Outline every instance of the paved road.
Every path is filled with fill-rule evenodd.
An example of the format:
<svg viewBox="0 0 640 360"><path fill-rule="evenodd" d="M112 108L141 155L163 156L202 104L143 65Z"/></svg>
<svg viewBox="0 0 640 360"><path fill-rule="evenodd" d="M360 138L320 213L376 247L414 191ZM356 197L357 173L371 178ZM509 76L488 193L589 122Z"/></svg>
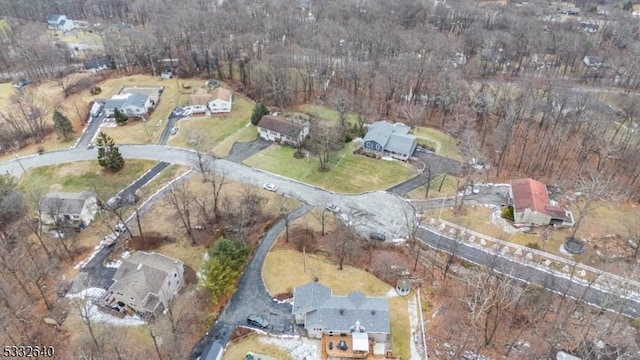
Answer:
<svg viewBox="0 0 640 360"><path fill-rule="evenodd" d="M413 155L425 164L425 165L430 167L432 173L431 178L435 178L440 175L446 173L454 176L458 174L462 164L458 161L432 153L417 152ZM422 176L418 175L404 182L387 189L387 191L399 195L403 195L421 186L423 182Z"/></svg>
<svg viewBox="0 0 640 360"><path fill-rule="evenodd" d="M442 235L431 229L422 226L418 232L417 237L426 244L438 249L451 253L467 261L487 266L518 280L528 283L534 283L556 293L561 294L565 293L575 299L581 299L586 303L607 309L616 312L622 309L622 314L634 318L640 315L640 298L631 296L627 298L615 295L607 289L599 288L582 280L553 272L530 263L503 256L499 253L471 244L457 241Z"/></svg>
<svg viewBox="0 0 640 360"><path fill-rule="evenodd" d="M224 159L237 163L241 163L245 160L256 154L267 147L272 144L272 143L263 139L259 138L255 140L248 142L237 142L233 145L229 155Z"/></svg>
<svg viewBox="0 0 640 360"><path fill-rule="evenodd" d="M238 325L246 325L246 319L251 314L259 314L269 321L269 332L281 334L295 334L295 328L291 311L291 305L275 303L265 288L261 273L266 255L279 235L285 228L284 221L280 220L271 227L262 240L253 257L239 281L237 289L232 296L224 310L207 334L195 347L191 355L191 359L195 359L202 354L216 341L224 345L228 342L231 334ZM291 214L294 219L302 216L314 207L307 204L303 204Z"/></svg>
<svg viewBox="0 0 640 360"><path fill-rule="evenodd" d="M128 186L119 192L116 196L124 200L130 197L134 198L137 191L149 182L163 170L170 165L170 163L161 161L157 163L154 167L145 173L143 175Z"/></svg>
<svg viewBox="0 0 640 360"><path fill-rule="evenodd" d="M314 206L323 206L328 202L336 203L354 218L354 225L360 232L367 232L374 228L383 229L392 237L407 234L403 213L414 210L408 203L396 195L383 192L377 192L358 195L342 195L329 192L277 175L264 172L225 160L214 160L213 165L216 172L225 172L230 179L257 186L267 182L275 183L284 195L294 197ZM500 258L505 264L504 268L513 276L527 281L533 280L552 289L567 289L572 293L578 294L580 287L584 288L579 279L567 280L564 274L548 273L545 269L537 268L530 264L522 264L506 258ZM22 167L27 168L74 161L95 159L96 150L74 149L31 156L20 159L20 164L16 159L0 164L0 173L9 172L18 176L22 171ZM195 155L193 151L155 145L129 145L120 147L124 158L133 158L164 161L190 166ZM486 253L467 245L463 245L459 254L464 259L482 264L492 264L494 257L487 257ZM590 288L586 294L588 301L615 310L615 306L607 301L611 294L605 289ZM428 234L425 229L421 234L422 239L433 246L446 250L446 244L451 241L438 235ZM625 305L624 314L630 316L640 309L639 300L631 300ZM442 240L438 246L438 239ZM572 285L568 286L568 280Z"/></svg>

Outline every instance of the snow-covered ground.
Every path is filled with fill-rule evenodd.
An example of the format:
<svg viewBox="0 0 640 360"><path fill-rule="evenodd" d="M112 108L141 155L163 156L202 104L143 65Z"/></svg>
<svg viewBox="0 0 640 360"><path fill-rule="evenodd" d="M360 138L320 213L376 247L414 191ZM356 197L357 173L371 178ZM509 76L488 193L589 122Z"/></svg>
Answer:
<svg viewBox="0 0 640 360"><path fill-rule="evenodd" d="M102 296L107 291L99 288L88 288L74 294L67 294L66 297L70 299L80 299L84 300L86 305L82 309L94 323L110 324L117 326L137 326L146 324L147 323L137 316L126 316L123 318L117 317L99 310L97 305L91 303L87 304L86 302L90 302Z"/></svg>
<svg viewBox="0 0 640 360"><path fill-rule="evenodd" d="M118 261L113 261L105 264L105 267L110 268L119 268L121 266L122 262L122 260L116 260Z"/></svg>
<svg viewBox="0 0 640 360"><path fill-rule="evenodd" d="M395 289L394 288L390 288L392 289L389 289L386 295L387 298L391 298L394 297L399 296Z"/></svg>
<svg viewBox="0 0 640 360"><path fill-rule="evenodd" d="M260 337L261 342L269 344L273 344L289 352L293 360L314 360L319 359L318 347L315 345L304 341L298 338L294 339L290 338L264 337Z"/></svg>
<svg viewBox="0 0 640 360"><path fill-rule="evenodd" d="M83 268L87 263L91 261L96 254L102 249L102 245L100 244L94 248L94 249L92 253L87 259L83 260L78 263L74 265L74 269Z"/></svg>

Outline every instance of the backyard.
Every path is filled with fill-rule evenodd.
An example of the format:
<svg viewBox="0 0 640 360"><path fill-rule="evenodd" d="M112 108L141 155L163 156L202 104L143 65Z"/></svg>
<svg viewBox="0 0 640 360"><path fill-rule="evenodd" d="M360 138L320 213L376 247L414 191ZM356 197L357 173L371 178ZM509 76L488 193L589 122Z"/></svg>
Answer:
<svg viewBox="0 0 640 360"><path fill-rule="evenodd" d="M400 161L393 161L379 160L352 153L359 146L353 142L345 145L330 161L330 170L326 172L319 171L319 160L314 156L310 155L302 159L296 159L293 155L296 150L292 148L278 145L273 145L245 161L246 165L257 167L263 170L282 175L332 191L346 193L357 193L369 191L386 189L403 181L413 176L415 170L409 165Z"/></svg>
<svg viewBox="0 0 640 360"><path fill-rule="evenodd" d="M305 258L302 253L294 250L280 249L274 249L267 254L262 271L263 280L271 296L282 293L292 293L294 288L309 282L317 278L320 283L331 288L334 295L345 295L354 290L359 290L368 296L384 297L388 298L391 326L392 346L394 350L394 355L399 356L403 359L409 359L410 323L409 319L407 298L398 296L390 286L370 273L350 266L345 266L342 271L337 271L337 266L327 261L324 257L311 254L306 254L306 272L305 268ZM358 279L358 281L345 281L345 279Z"/></svg>
<svg viewBox="0 0 640 360"><path fill-rule="evenodd" d="M455 139L443 132L436 129L424 127L418 127L412 130L413 135L416 136L418 143L424 145L434 150L434 152L442 156L461 161L464 161L464 158L456 143Z"/></svg>

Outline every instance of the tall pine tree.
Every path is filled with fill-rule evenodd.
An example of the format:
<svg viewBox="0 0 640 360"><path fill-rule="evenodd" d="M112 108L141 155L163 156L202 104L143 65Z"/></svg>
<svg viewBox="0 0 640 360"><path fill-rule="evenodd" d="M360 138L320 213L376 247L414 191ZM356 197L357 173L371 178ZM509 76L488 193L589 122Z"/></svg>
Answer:
<svg viewBox="0 0 640 360"><path fill-rule="evenodd" d="M118 108L114 108L114 115L115 121L117 125L124 125L128 121L128 117L121 111Z"/></svg>
<svg viewBox="0 0 640 360"><path fill-rule="evenodd" d="M104 133L100 132L95 143L98 150L98 161L100 166L111 171L116 172L120 170L124 167L124 160L120 152L118 147L113 139Z"/></svg>
<svg viewBox="0 0 640 360"><path fill-rule="evenodd" d="M54 130L59 138L63 138L66 142L68 140L74 132L73 126L68 118L58 110L55 110L53 116Z"/></svg>
<svg viewBox="0 0 640 360"><path fill-rule="evenodd" d="M263 103L259 102L255 105L251 118L251 123L256 126L257 126L262 116L269 114L269 110L268 109Z"/></svg>

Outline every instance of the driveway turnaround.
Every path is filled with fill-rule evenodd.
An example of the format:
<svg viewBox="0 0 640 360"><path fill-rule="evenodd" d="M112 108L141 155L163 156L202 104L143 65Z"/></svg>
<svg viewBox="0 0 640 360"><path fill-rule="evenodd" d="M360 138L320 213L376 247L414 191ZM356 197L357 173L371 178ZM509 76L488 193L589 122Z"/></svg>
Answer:
<svg viewBox="0 0 640 360"><path fill-rule="evenodd" d="M194 348L190 358L195 360L202 354L206 354L209 348L215 343L221 344L220 352L229 340L232 332L239 325L246 325L248 316L252 314L258 314L269 321L269 332L277 334L284 334L291 335L295 334L295 326L293 322L292 309L290 304L279 304L273 301L265 288L261 273L266 255L285 226L284 221L280 220L272 226L263 238L253 257L239 281L237 289L230 299L226 307L208 333ZM296 219L302 216L312 209L311 205L305 204L296 209L292 214L292 219Z"/></svg>

